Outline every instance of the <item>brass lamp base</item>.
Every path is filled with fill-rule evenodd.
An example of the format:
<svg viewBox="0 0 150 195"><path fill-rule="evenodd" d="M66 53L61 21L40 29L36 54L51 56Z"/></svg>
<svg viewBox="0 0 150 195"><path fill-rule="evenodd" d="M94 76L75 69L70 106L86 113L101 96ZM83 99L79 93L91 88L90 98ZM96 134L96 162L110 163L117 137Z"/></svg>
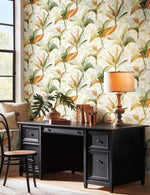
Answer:
<svg viewBox="0 0 150 195"><path fill-rule="evenodd" d="M124 126L124 124L121 118L122 118L122 115L125 111L122 107L120 99L122 94L120 93L115 94L117 95L118 104L116 110L115 108L114 112L116 115L117 116L116 119L115 123L112 125L116 127L120 127Z"/></svg>

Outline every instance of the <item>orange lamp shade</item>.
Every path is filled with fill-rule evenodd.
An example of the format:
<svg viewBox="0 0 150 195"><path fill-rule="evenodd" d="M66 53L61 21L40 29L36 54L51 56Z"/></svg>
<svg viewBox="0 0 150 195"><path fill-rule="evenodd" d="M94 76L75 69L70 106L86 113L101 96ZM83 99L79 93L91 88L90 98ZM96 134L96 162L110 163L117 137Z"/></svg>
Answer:
<svg viewBox="0 0 150 195"><path fill-rule="evenodd" d="M120 71L116 72L104 72L104 91L107 92L131 92L135 90L135 83L134 76L134 72L130 71Z"/></svg>

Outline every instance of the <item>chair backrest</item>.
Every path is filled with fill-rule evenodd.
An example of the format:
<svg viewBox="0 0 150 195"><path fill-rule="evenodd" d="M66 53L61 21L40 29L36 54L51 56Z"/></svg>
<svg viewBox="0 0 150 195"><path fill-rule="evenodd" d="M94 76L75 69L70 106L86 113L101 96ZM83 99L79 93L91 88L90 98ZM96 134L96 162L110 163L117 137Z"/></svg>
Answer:
<svg viewBox="0 0 150 195"><path fill-rule="evenodd" d="M10 137L9 133L9 129L7 121L5 117L1 112L0 115L1 116L3 120L0 120L0 123L2 123L4 127L4 128L6 131L8 142L8 150L10 151L11 150ZM2 140L0 135L1 148L3 151L2 146L3 148L2 144Z"/></svg>

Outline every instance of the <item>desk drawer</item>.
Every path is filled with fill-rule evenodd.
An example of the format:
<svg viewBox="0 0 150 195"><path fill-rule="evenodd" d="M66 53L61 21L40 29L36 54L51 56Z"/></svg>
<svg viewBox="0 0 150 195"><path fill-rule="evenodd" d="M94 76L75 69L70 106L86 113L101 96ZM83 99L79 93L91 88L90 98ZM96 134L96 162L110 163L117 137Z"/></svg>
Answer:
<svg viewBox="0 0 150 195"><path fill-rule="evenodd" d="M70 129L64 128L58 128L48 127L44 127L43 132L44 133L60 134L72 135L77 136L83 136L83 131L81 130Z"/></svg>
<svg viewBox="0 0 150 195"><path fill-rule="evenodd" d="M88 174L88 178L90 179L94 179L98 180L107 181L109 180L109 154L105 153L90 153L89 156L88 171L89 169Z"/></svg>
<svg viewBox="0 0 150 195"><path fill-rule="evenodd" d="M22 134L23 141L36 142L38 142L39 138L39 128L36 126L23 126L22 129L23 127Z"/></svg>
<svg viewBox="0 0 150 195"><path fill-rule="evenodd" d="M109 137L108 133L96 132L97 131L92 131L90 132L89 133L89 147L92 148L109 149L108 148L108 137Z"/></svg>

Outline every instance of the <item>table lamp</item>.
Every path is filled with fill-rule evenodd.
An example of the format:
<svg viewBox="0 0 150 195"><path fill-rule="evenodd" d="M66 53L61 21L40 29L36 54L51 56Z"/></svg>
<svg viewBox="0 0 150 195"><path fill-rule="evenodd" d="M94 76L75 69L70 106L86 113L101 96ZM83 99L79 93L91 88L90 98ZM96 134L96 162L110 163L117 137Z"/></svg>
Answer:
<svg viewBox="0 0 150 195"><path fill-rule="evenodd" d="M114 111L114 112L116 115L116 120L114 124L114 126L119 127L124 126L124 124L121 118L122 118L122 114L124 113L124 109L122 108L121 101L121 95L123 95L119 92L130 92L134 91L135 87L134 84L135 86L134 76L134 72L128 71L118 71L114 72L105 72L104 75L104 91L107 92L118 92L116 93L117 97L117 101L118 101L117 107Z"/></svg>

